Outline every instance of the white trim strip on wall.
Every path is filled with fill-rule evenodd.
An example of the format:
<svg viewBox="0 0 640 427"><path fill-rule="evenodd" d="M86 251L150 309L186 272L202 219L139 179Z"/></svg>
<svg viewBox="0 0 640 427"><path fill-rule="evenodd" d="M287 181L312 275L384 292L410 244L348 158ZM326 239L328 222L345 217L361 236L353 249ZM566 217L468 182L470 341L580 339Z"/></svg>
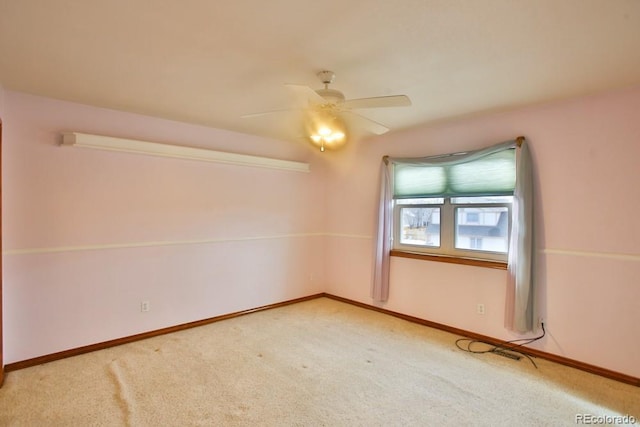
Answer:
<svg viewBox="0 0 640 427"><path fill-rule="evenodd" d="M350 238L355 239L373 239L373 236L369 235L359 235L355 234L339 233L322 233L323 236L330 237Z"/></svg>
<svg viewBox="0 0 640 427"><path fill-rule="evenodd" d="M342 233L333 233L313 232L311 233L301 233L277 235L259 236L253 236L234 238L216 238L172 241L156 241L125 243L103 244L38 248L12 249L4 250L1 255L26 255L69 252L134 248L155 247L184 245L207 244L213 244L235 242L311 237L332 237L352 239L362 239L369 240L373 238L371 235L365 235ZM636 254L629 254L598 252L591 252L570 250L554 249L544 249L539 252L550 255L571 256L632 261L640 262L640 255Z"/></svg>
<svg viewBox="0 0 640 427"><path fill-rule="evenodd" d="M105 136L87 134L75 132L63 133L63 146L70 146L142 154L165 157L212 162L245 166L250 166L300 172L310 172L310 167L309 163L284 160L248 155L216 151L207 149L165 144Z"/></svg>
<svg viewBox="0 0 640 427"><path fill-rule="evenodd" d="M249 241L268 240L291 238L313 237L324 236L324 233L299 233L297 234L276 235L268 236L256 236L233 238L201 239L172 241L159 241L141 242L91 245L38 248L12 249L6 250L1 253L4 255L30 255L52 253L103 250L154 247L205 244L212 244Z"/></svg>
<svg viewBox="0 0 640 427"><path fill-rule="evenodd" d="M632 261L640 261L640 255L636 254L609 253L605 252L597 252L577 251L573 250L551 249L545 249L541 251L542 253L553 255L574 256L581 257L599 258Z"/></svg>
<svg viewBox="0 0 640 427"><path fill-rule="evenodd" d="M280 235L260 236L254 236L235 238L218 238L170 241L155 241L124 243L104 244L52 247L38 248L10 249L2 251L2 255L27 255L51 253L73 252L84 251L120 249L184 245L205 244L251 241L277 239L290 238L313 237L336 237L360 239L371 239L373 236L363 235L332 233L301 233Z"/></svg>

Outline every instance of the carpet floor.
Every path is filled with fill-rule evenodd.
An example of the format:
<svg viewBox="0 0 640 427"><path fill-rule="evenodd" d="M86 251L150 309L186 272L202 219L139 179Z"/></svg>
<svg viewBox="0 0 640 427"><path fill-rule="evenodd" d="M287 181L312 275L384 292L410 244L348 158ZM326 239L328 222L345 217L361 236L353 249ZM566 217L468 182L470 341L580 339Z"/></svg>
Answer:
<svg viewBox="0 0 640 427"><path fill-rule="evenodd" d="M0 393L0 426L462 426L575 426L578 416L615 417L632 416L640 424L640 388L536 358L537 369L526 359L515 361L492 354L472 354L459 351L454 344L458 336L326 298L322 298L260 312L8 373Z"/></svg>

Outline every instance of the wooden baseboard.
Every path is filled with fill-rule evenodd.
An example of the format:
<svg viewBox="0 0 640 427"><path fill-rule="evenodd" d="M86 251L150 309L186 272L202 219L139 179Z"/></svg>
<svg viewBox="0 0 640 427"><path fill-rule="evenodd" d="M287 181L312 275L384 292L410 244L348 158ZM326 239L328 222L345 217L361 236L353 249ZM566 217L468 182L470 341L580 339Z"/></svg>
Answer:
<svg viewBox="0 0 640 427"><path fill-rule="evenodd" d="M45 363L116 346L187 329L241 316L243 315L324 297L363 308L375 311L411 322L470 338L479 340L497 346L507 345L506 341L438 323L349 299L326 293L320 293L304 297L227 314L156 330L67 350L5 365L4 372L9 372ZM640 378L635 377L546 352L522 346L517 349L523 353L618 381L640 387Z"/></svg>
<svg viewBox="0 0 640 427"><path fill-rule="evenodd" d="M457 328L389 310L379 307L337 296L325 293L325 297L356 306L368 309L406 320L415 323L441 330L465 337L485 342L492 345L501 346L509 345L506 341L483 335ZM640 378L635 377L607 369L543 351L523 346L520 346L518 351L531 356L537 357L594 374L625 383L640 387Z"/></svg>
<svg viewBox="0 0 640 427"><path fill-rule="evenodd" d="M5 372L9 372L58 360L120 345L191 328L208 324L252 313L280 307L310 300L325 296L326 294L322 293L254 308L187 323L133 335L125 337L89 345L41 356L5 365Z"/></svg>

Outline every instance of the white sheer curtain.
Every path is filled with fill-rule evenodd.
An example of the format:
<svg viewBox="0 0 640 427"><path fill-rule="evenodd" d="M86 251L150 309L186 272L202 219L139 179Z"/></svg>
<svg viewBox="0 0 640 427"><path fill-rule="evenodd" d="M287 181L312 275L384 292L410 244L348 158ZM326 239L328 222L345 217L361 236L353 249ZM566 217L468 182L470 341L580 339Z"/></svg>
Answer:
<svg viewBox="0 0 640 427"><path fill-rule="evenodd" d="M377 222L377 228L375 242L374 269L373 275L372 298L376 301L382 302L387 301L389 290L390 257L392 228L392 185L389 159L386 155L382 161L380 171L380 183L379 187L380 193Z"/></svg>
<svg viewBox="0 0 640 427"><path fill-rule="evenodd" d="M516 180L512 213L512 229L508 261L508 288L506 306L506 326L515 331L524 332L533 330L535 323L534 289L532 278L532 265L533 249L532 226L533 221L531 157L523 137L505 142L487 148L471 152L416 158L394 158L384 157L380 169L380 201L378 209L372 292L372 297L375 301L382 302L387 301L389 294L390 256L392 232L393 180L393 164L423 166L444 166L473 161L504 150L516 148Z"/></svg>
<svg viewBox="0 0 640 427"><path fill-rule="evenodd" d="M533 235L533 189L532 164L530 152L526 142L522 142L519 151L517 149L516 184L512 209L512 228L508 258L508 272L505 326L514 331L522 333L532 331L536 328L535 319L536 315L535 292L532 274L532 269L534 252Z"/></svg>

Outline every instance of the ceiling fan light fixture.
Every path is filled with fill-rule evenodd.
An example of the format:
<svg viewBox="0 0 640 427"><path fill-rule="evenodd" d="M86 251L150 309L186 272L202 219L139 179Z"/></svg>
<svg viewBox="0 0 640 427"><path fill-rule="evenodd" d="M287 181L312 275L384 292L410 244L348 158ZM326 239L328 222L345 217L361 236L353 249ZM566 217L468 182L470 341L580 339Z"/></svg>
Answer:
<svg viewBox="0 0 640 427"><path fill-rule="evenodd" d="M328 117L321 114L314 114L309 118L307 126L307 133L311 142L315 145L319 147L321 151L325 151L325 148L336 149L342 146L346 141L346 130L344 124L339 118L332 116Z"/></svg>
<svg viewBox="0 0 640 427"><path fill-rule="evenodd" d="M318 133L310 135L310 139L316 144L322 142L326 143L341 142L345 140L345 134L338 130L334 131L324 128L325 133Z"/></svg>
<svg viewBox="0 0 640 427"><path fill-rule="evenodd" d="M318 129L318 134L321 136L326 137L330 136L333 132L329 127L323 126Z"/></svg>

